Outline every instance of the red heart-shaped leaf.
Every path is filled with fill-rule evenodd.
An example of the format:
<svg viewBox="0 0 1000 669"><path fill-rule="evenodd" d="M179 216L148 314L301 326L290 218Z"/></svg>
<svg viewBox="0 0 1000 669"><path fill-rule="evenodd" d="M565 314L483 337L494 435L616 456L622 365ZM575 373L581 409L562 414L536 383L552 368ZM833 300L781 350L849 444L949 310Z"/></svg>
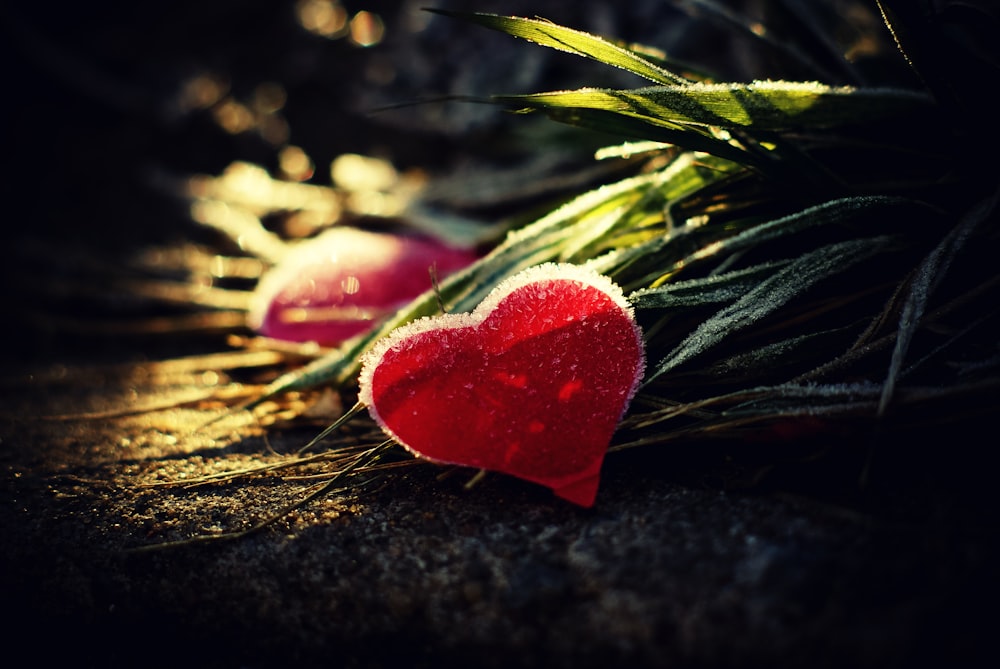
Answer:
<svg viewBox="0 0 1000 669"><path fill-rule="evenodd" d="M576 265L551 263L531 268L503 282L470 314L449 314L418 320L387 335L364 357L360 381L360 398L384 431L416 455L433 461L501 472L550 487L557 496L589 508L596 497L601 466L610 440L644 373L644 352L641 332L620 289L606 277Z"/></svg>

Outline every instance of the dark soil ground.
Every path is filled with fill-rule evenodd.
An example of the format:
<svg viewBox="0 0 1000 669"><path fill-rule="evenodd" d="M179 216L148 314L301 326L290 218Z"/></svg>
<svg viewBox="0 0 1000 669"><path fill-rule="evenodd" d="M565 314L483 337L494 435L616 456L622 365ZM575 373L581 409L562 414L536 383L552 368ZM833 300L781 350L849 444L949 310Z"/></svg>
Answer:
<svg viewBox="0 0 1000 669"><path fill-rule="evenodd" d="M500 141L512 121L482 106L432 105L371 117L360 112L371 106L433 94L526 91L557 71L563 86L579 73L567 61L440 21L418 32L410 2L365 3L385 19L386 39L369 49L308 34L295 23L291 2L133 3L95 2L44 12L39 4L3 10L5 209L2 234L5 338L0 367L0 588L8 662L83 666L574 667L835 667L994 666L999 547L994 477L981 453L993 446L988 419L918 435L857 434L850 441L793 443L766 466L731 444L609 456L596 507L583 511L523 482L491 475L467 490L470 473L408 462L360 488L329 493L246 538L143 552L134 549L171 540L247 528L300 498L314 481L293 476L330 472L329 462L194 487L175 483L262 464L285 462L336 414L335 399L318 391L287 398L193 434L190 429L224 410L221 390L257 386L301 360L233 346L228 334L248 334L242 327L180 327L185 308L114 292L128 258L142 249L225 243L191 221L186 203L162 185L196 173L217 174L237 159L275 168L279 145L258 132L225 133L207 111L182 111L175 106L183 82L205 68L228 74L233 95L248 100L260 82L280 82L288 96L281 112L292 142L310 154L320 174L334 156L354 151L443 172L465 164L530 161ZM505 3L502 11L550 18L591 30L653 40L700 33L655 2L638 2L629 12L601 2L574 5ZM353 421L342 443L374 443L371 424ZM282 411L305 407L316 415L292 420Z"/></svg>

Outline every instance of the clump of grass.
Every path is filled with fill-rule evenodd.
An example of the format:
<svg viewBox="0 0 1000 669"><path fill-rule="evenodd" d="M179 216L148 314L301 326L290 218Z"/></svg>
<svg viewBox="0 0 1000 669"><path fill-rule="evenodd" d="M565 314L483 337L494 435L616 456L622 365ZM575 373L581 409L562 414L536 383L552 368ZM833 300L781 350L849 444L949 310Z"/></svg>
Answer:
<svg viewBox="0 0 1000 669"><path fill-rule="evenodd" d="M998 278L991 265L997 238L998 173L992 161L998 147L981 93L1000 81L1000 60L986 30L998 28L998 19L985 4L959 3L926 10L906 2L771 2L766 26L706 0L683 4L755 40L778 70L808 75L787 81L761 71L759 80L730 81L705 69L697 74L654 49L634 47L538 19L468 13L438 12L633 73L649 84L629 90L591 88L496 96L492 103L622 138L597 157L644 156L636 173L580 195L534 222L513 231L484 258L422 296L379 329L345 343L340 349L274 382L267 394L328 383L348 389L357 377L359 359L378 339L403 323L440 311L469 312L500 281L530 266L550 261L586 263L620 283L637 312L647 341L649 371L613 448L646 447L688 439L799 434L798 429L835 431L849 426L955 420L958 415L986 415L996 410ZM882 40L864 64L852 57L864 40ZM873 16L879 31L864 30L838 16Z"/></svg>

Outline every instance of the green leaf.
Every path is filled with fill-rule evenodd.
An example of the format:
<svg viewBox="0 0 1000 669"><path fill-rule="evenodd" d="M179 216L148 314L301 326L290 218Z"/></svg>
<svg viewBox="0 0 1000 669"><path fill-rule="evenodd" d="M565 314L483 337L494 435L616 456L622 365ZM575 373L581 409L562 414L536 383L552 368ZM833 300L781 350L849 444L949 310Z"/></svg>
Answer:
<svg viewBox="0 0 1000 669"><path fill-rule="evenodd" d="M851 383L804 385L792 384L782 384L766 388L756 388L754 393L747 393L748 399L733 406L725 411L728 416L745 415L770 415L779 413L784 416L797 414L814 415L830 412L842 413L847 410L862 408L869 411L874 406L879 390L878 385L865 381Z"/></svg>
<svg viewBox="0 0 1000 669"><path fill-rule="evenodd" d="M751 267L718 275L668 284L655 288L638 290L628 295L628 301L638 310L668 309L668 308L709 306L714 304L734 302L756 286L766 277L786 266L790 261L784 260L755 265Z"/></svg>
<svg viewBox="0 0 1000 669"><path fill-rule="evenodd" d="M895 346L879 404L879 415L884 413L893 397L906 355L926 310L930 295L943 278L959 250L967 243L974 229L989 216L997 205L999 195L995 195L976 204L940 242L923 261L917 269L910 285L900 318Z"/></svg>
<svg viewBox="0 0 1000 669"><path fill-rule="evenodd" d="M456 12L432 8L427 8L430 12L462 19L561 51L570 53L623 69L654 82L662 84L685 85L689 81L656 64L639 53L597 36L584 32L564 27L545 20L481 13Z"/></svg>
<svg viewBox="0 0 1000 669"><path fill-rule="evenodd" d="M770 374L781 373L792 365L801 364L808 360L815 360L816 353L829 351L836 344L849 345L848 336L855 332L854 328L847 326L801 334L772 342L760 347L743 351L714 363L704 371L709 375L731 380L740 378L763 377Z"/></svg>
<svg viewBox="0 0 1000 669"><path fill-rule="evenodd" d="M833 87L813 82L757 81L751 83L693 84L682 86L656 86L627 90L588 88L521 95L496 96L497 101L539 109L565 108L598 110L638 118L649 124L673 130L713 127L733 130L743 128L769 132L793 129L830 127L839 125L864 123L893 117L925 107L932 102L924 93L902 89Z"/></svg>
<svg viewBox="0 0 1000 669"><path fill-rule="evenodd" d="M657 287L673 279L680 270L690 271L708 262L718 262L720 258L727 258L740 251L756 247L773 240L786 239L795 234L816 228L856 222L862 216L900 216L908 209L919 209L922 205L903 198L884 196L858 196L828 201L776 219L754 223L748 227L743 222L715 229L710 226L697 227L693 230L649 243L643 251L647 263L655 270L638 281L649 287ZM696 235L701 243L693 253L678 257L675 247L690 248L690 243L685 238L690 235Z"/></svg>
<svg viewBox="0 0 1000 669"><path fill-rule="evenodd" d="M699 151L763 170L768 166L757 156L726 140L714 137L706 128L692 125L685 126L666 122L650 122L650 119L603 110L582 108L539 107L552 120L609 134L618 137L660 142L675 145L691 151Z"/></svg>
<svg viewBox="0 0 1000 669"><path fill-rule="evenodd" d="M692 194L742 168L735 163L710 156L687 152L677 156L668 166L652 174L644 191L636 191L632 199L623 203L621 207L601 217L593 216L590 225L582 222L574 227L573 235L566 238L559 256L561 261L582 262L594 258L604 252L623 246L633 246L652 237L661 237L663 230L663 212L672 202Z"/></svg>
<svg viewBox="0 0 1000 669"><path fill-rule="evenodd" d="M893 237L881 236L876 238L852 240L828 245L800 256L737 300L703 322L676 347L660 361L644 383L647 383L710 349L727 337L752 325L778 309L822 280L840 273L884 248L890 243Z"/></svg>

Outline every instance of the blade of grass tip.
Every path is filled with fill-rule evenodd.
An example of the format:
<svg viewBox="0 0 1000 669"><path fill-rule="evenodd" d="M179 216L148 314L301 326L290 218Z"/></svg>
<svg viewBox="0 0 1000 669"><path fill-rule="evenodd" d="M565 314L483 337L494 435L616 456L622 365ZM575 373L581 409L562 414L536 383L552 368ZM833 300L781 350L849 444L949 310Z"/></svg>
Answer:
<svg viewBox="0 0 1000 669"><path fill-rule="evenodd" d="M366 408L362 402L358 401L346 412L311 440L305 445L296 451L296 455L301 455L309 450L336 430L348 422L359 413Z"/></svg>
<svg viewBox="0 0 1000 669"><path fill-rule="evenodd" d="M333 491L340 482L349 475L370 465L396 444L391 440L386 440L358 455L354 461L337 472L331 479L302 498L276 512L244 530L211 535L201 535L179 540L141 546L125 550L126 553L142 553L184 547L197 544L231 541L244 538L261 531L292 512L303 507L318 498Z"/></svg>
<svg viewBox="0 0 1000 669"><path fill-rule="evenodd" d="M374 114L391 111L395 111L412 107L430 104L437 104L451 102L458 102L487 104L491 105L495 103L489 98L480 97L461 94L443 94L437 96L408 100L381 105L367 109L367 113Z"/></svg>
<svg viewBox="0 0 1000 669"><path fill-rule="evenodd" d="M914 74L934 96L936 103L948 113L945 117L967 118L971 109L960 108L954 89L955 72L949 58L942 58L941 49L946 49L946 41L941 39L943 32L939 33L933 26L938 22L927 21L926 10L921 3L893 0L874 0L884 24L889 32L898 51Z"/></svg>
<svg viewBox="0 0 1000 669"><path fill-rule="evenodd" d="M955 256L968 240L976 227L991 214L1000 196L999 191L969 210L956 226L946 235L917 268L900 317L896 341L878 407L878 416L884 415L892 399L910 345L922 321L931 294L947 272Z"/></svg>

